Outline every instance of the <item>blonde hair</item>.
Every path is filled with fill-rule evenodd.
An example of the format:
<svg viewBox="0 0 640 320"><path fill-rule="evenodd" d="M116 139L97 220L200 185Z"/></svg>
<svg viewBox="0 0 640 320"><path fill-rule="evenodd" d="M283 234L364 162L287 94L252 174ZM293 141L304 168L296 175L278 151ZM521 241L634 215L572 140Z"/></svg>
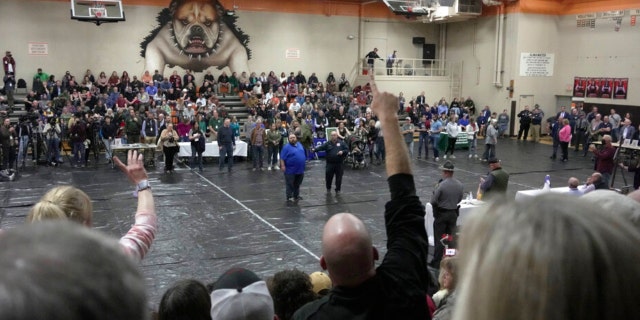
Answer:
<svg viewBox="0 0 640 320"><path fill-rule="evenodd" d="M56 220L67 219L81 224L90 225L92 216L92 204L88 195L81 190L72 186L57 186L47 192L31 209L27 217L27 222L47 220Z"/></svg>
<svg viewBox="0 0 640 320"><path fill-rule="evenodd" d="M591 320L636 318L640 312L640 305L636 302L640 293L640 273L637 267L640 262L640 234L624 219L580 198L569 198L563 195L545 194L523 203L493 203L482 208L467 221L463 228L460 247L461 277L458 287L458 300L454 320L464 319L485 320L505 319L526 320Z"/></svg>

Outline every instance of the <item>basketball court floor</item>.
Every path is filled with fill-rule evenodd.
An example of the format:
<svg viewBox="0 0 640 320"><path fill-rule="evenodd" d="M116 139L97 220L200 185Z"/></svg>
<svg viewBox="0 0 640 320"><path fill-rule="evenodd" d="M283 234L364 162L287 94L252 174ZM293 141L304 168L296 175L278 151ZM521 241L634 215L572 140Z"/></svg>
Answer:
<svg viewBox="0 0 640 320"><path fill-rule="evenodd" d="M296 268L309 273L320 269L322 226L331 215L342 212L351 212L362 218L370 230L375 245L384 255L386 239L383 214L384 206L389 197L384 166L371 165L363 169L345 168L341 195L326 194L324 183L324 161L311 161L308 165L301 191L302 200L295 204L286 204L283 174L278 171L252 171L251 162L237 160L232 173L218 172L217 161L206 164L204 173L192 172L186 167L179 166L174 174L164 174L162 167L148 169L159 220L159 230L151 251L140 265L146 278L151 308L157 306L163 293L170 284L179 279L194 278L206 283L212 282L227 269L234 266L245 267L266 278L283 269ZM27 166L14 182L0 182L0 228L7 229L23 223L30 207L50 188L59 184L71 184L84 190L94 200L94 228L117 237L125 234L133 222L137 201L132 195L134 188L124 174L101 159L101 164L91 164L85 168L73 168L67 163L55 168ZM510 174L509 195L512 199L518 190L541 188L546 174L550 174L552 187L566 186L568 178L574 176L583 181L594 171L590 157L570 151L568 163L549 159L552 150L550 145L500 138L496 154ZM488 172L488 164L467 157L467 150L456 150L454 177L463 182L466 192L476 192L479 178ZM438 168L444 161L435 162L430 154L428 159L413 159L413 167L418 194L423 202L428 202L441 173ZM624 184L619 173L614 186L621 188ZM627 172L626 177L629 185L632 178Z"/></svg>

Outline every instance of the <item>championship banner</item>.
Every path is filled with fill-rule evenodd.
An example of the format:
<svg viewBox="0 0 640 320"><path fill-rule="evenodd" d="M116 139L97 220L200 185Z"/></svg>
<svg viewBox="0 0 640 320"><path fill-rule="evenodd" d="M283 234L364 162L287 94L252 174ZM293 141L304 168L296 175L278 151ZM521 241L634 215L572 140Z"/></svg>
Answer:
<svg viewBox="0 0 640 320"><path fill-rule="evenodd" d="M628 82L628 78L616 78L594 77L574 77L573 90L573 97L582 98L622 99L627 99Z"/></svg>

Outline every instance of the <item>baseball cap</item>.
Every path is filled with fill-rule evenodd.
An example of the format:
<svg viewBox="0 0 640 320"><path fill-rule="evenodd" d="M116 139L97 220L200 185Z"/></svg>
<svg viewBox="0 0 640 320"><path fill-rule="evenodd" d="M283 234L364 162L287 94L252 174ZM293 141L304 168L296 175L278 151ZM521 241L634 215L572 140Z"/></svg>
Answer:
<svg viewBox="0 0 640 320"><path fill-rule="evenodd" d="M495 158L490 158L489 160L488 158L488 163L490 164L495 163L499 163L500 161L499 159Z"/></svg>
<svg viewBox="0 0 640 320"><path fill-rule="evenodd" d="M310 274L310 278L313 288L314 292L319 295L326 295L332 287L332 282L328 275L322 272L318 271Z"/></svg>
<svg viewBox="0 0 640 320"><path fill-rule="evenodd" d="M216 282L211 293L211 315L212 319L226 320L238 320L242 319L251 320L273 320L274 314L274 309L273 300L269 293L266 282L260 279L256 274L249 270L242 268L232 268L225 272Z"/></svg>
<svg viewBox="0 0 640 320"><path fill-rule="evenodd" d="M411 120L411 118L410 117L406 117L405 120Z"/></svg>

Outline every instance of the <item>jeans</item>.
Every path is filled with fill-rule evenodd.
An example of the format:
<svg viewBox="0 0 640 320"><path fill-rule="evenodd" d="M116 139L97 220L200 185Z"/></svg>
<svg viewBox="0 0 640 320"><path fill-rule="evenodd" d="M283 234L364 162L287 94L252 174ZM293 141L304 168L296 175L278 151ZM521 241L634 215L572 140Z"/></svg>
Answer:
<svg viewBox="0 0 640 320"><path fill-rule="evenodd" d="M469 154L471 156L477 155L477 139L474 134L474 136L473 138L468 140Z"/></svg>
<svg viewBox="0 0 640 320"><path fill-rule="evenodd" d="M105 157L107 160L111 160L113 154L112 152L112 148L111 141L108 139L102 139L105 149Z"/></svg>
<svg viewBox="0 0 640 320"><path fill-rule="evenodd" d="M552 149L553 151L552 158L555 159L557 154L558 147L560 146L560 142L557 138L553 138L553 142Z"/></svg>
<svg viewBox="0 0 640 320"><path fill-rule="evenodd" d="M75 164L79 165L83 165L85 161L84 159L85 153L85 147L84 142L74 142L73 145L73 160Z"/></svg>
<svg viewBox="0 0 640 320"><path fill-rule="evenodd" d="M60 159L60 139L56 138L51 138L53 139L48 139L47 143L48 147L48 151L47 160L50 162L58 162Z"/></svg>
<svg viewBox="0 0 640 320"><path fill-rule="evenodd" d="M439 157L439 153L438 146L440 138L440 134L438 133L434 133L430 135L430 140L432 145L434 157L437 158Z"/></svg>
<svg viewBox="0 0 640 320"><path fill-rule="evenodd" d="M17 159L19 163L24 162L26 158L29 140L29 136L20 136L19 141L19 149Z"/></svg>
<svg viewBox="0 0 640 320"><path fill-rule="evenodd" d="M422 151L423 146L424 146L425 156L425 158L428 158L428 153L429 135L427 134L421 134L419 135L418 150L418 157L421 157Z"/></svg>
<svg viewBox="0 0 640 320"><path fill-rule="evenodd" d="M253 167L254 169L259 168L263 168L263 162L264 146L262 145L254 145L252 146L253 152L253 156L252 154L253 160Z"/></svg>
<svg viewBox="0 0 640 320"><path fill-rule="evenodd" d="M272 145L268 146L268 151L267 164L270 166L277 166L278 160L278 153L279 155L278 149L279 149L277 145Z"/></svg>
<svg viewBox="0 0 640 320"><path fill-rule="evenodd" d="M377 160L381 160L384 161L385 159L385 155L384 138L382 137L378 137L376 140L376 151L375 155Z"/></svg>
<svg viewBox="0 0 640 320"><path fill-rule="evenodd" d="M294 198L298 198L299 196L299 189L304 177L304 174L286 174L285 172L284 177L285 175L286 193L286 197L287 199Z"/></svg>
<svg viewBox="0 0 640 320"><path fill-rule="evenodd" d="M222 145L219 150L219 169L222 170L226 159L228 162L228 171L232 171L233 161L233 146L232 144L228 144L226 145Z"/></svg>
<svg viewBox="0 0 640 320"><path fill-rule="evenodd" d="M194 167L195 164L196 158L198 162L197 162L199 170L202 171L203 169L202 155L203 153L202 152L198 152L196 151L196 147L193 145L191 145L191 153L190 166L192 170L196 167Z"/></svg>
<svg viewBox="0 0 640 320"><path fill-rule="evenodd" d="M413 155L413 153L414 141L410 141L412 142L405 142L407 146L408 152L409 150L409 155L412 159Z"/></svg>
<svg viewBox="0 0 640 320"><path fill-rule="evenodd" d="M619 130L619 128L612 128L611 131L612 142L618 142Z"/></svg>
<svg viewBox="0 0 640 320"><path fill-rule="evenodd" d="M487 144L485 145L486 147L483 155L483 159L487 160L495 157L495 144Z"/></svg>

